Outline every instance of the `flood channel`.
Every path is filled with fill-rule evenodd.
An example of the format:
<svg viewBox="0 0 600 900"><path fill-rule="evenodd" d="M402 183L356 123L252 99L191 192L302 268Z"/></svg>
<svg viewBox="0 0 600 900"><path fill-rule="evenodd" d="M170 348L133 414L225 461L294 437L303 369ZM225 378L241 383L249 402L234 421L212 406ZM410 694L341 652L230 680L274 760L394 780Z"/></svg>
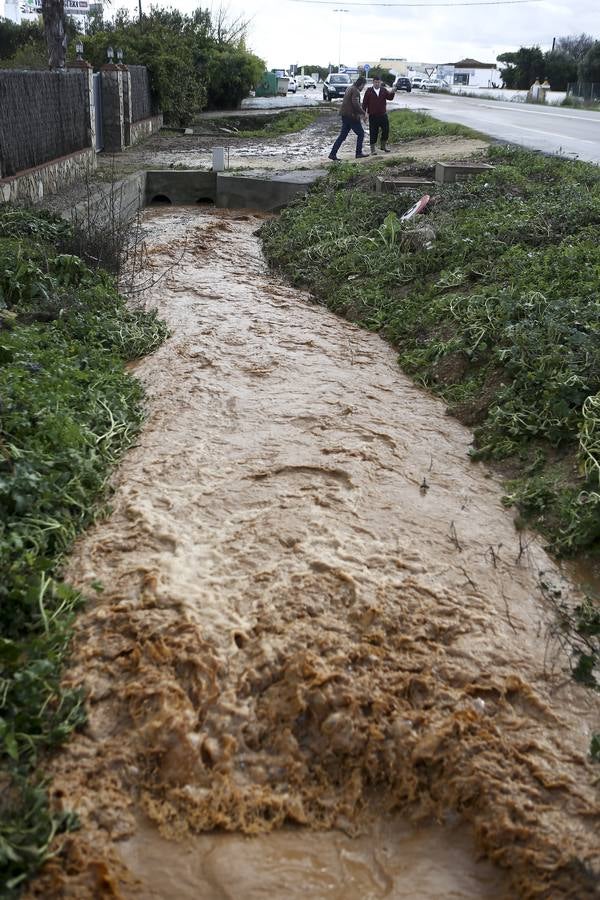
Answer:
<svg viewBox="0 0 600 900"><path fill-rule="evenodd" d="M173 335L157 352L134 367L148 394L148 419L140 438L115 475L111 515L91 528L76 546L65 576L90 598L78 624L69 681L88 691L89 723L53 764L54 798L80 813L82 827L70 876L72 896L85 897L93 859L126 896L161 898L474 898L595 896L599 860L597 786L587 755L599 700L571 682L547 595L567 598L574 590L531 534L519 539L498 482L483 465L469 462L470 432L445 415L444 405L411 383L399 370L394 352L379 338L337 318L268 271L256 232L265 216L201 208L148 209L144 223L149 272L158 278L143 296L169 323Z"/></svg>

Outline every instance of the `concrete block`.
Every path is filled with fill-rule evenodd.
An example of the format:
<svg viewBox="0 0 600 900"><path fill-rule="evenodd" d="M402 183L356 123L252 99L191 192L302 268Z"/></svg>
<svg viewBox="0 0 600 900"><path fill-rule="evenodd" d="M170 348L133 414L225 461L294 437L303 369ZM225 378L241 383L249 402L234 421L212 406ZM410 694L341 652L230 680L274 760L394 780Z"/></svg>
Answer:
<svg viewBox="0 0 600 900"><path fill-rule="evenodd" d="M409 189L417 189L430 187L434 185L434 181L427 178L412 176L377 176L376 180L375 191L378 193L393 193Z"/></svg>
<svg viewBox="0 0 600 900"><path fill-rule="evenodd" d="M186 205L208 200L216 203L216 173L199 170L151 170L146 172L146 182L145 187L146 203L152 203L155 198L160 197L175 205Z"/></svg>
<svg viewBox="0 0 600 900"><path fill-rule="evenodd" d="M493 165L482 163L463 163L437 162L435 169L435 181L442 184L447 184L464 180L476 174L481 174L493 169Z"/></svg>
<svg viewBox="0 0 600 900"><path fill-rule="evenodd" d="M236 175L228 173L217 173L217 195L216 206L223 208L236 208L257 209L267 211L276 211L284 207L294 198L306 194L311 184L325 172L318 170L307 172L294 172L259 176L251 175Z"/></svg>

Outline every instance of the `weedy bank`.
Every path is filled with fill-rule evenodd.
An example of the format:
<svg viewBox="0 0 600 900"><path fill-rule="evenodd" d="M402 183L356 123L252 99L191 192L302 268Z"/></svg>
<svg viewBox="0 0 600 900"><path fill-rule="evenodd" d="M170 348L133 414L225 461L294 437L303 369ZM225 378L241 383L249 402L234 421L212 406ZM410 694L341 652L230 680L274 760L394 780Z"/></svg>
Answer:
<svg viewBox="0 0 600 900"><path fill-rule="evenodd" d="M547 536L551 548L556 554L599 553L600 539L600 249L597 238L600 219L600 180L597 167L496 146L488 152L495 169L467 182L435 188L427 216L401 224L400 216L418 197L417 193L375 195L370 179L351 164L340 165L308 197L262 228L266 257L295 283L308 287L318 300L348 318L382 334L398 348L400 365L417 380L445 398L450 412L474 428L474 458L498 461L508 479L506 503L517 505L522 519L531 522Z"/></svg>
<svg viewBox="0 0 600 900"><path fill-rule="evenodd" d="M202 129L202 133L209 135L225 132L237 138L278 136L300 132L314 123L320 115L320 110L314 109L299 108L273 114L264 114L237 116L226 116L215 118L198 120L197 126Z"/></svg>
<svg viewBox="0 0 600 900"><path fill-rule="evenodd" d="M82 696L60 686L61 665L69 648L70 629L79 597L60 579L60 562L77 534L93 520L106 493L107 479L116 461L131 443L143 420L141 386L124 371L124 363L156 349L167 333L164 325L152 314L128 308L106 272L92 270L68 249L82 242L69 225L48 215L4 206L0 210L0 882L8 897L42 861L55 831L73 825L72 817L54 817L34 768L42 752L61 743L84 718Z"/></svg>

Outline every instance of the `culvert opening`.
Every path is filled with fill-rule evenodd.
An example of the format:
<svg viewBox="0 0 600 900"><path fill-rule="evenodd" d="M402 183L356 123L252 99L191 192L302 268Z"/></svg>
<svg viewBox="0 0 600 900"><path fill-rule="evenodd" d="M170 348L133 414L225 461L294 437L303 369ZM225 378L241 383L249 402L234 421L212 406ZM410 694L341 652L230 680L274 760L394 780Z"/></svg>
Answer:
<svg viewBox="0 0 600 900"><path fill-rule="evenodd" d="M169 197L163 194L157 194L151 199L151 204L162 204L171 205L172 203Z"/></svg>
<svg viewBox="0 0 600 900"><path fill-rule="evenodd" d="M201 197L197 199L196 204L199 205L210 206L214 206L214 199L213 199L209 197Z"/></svg>

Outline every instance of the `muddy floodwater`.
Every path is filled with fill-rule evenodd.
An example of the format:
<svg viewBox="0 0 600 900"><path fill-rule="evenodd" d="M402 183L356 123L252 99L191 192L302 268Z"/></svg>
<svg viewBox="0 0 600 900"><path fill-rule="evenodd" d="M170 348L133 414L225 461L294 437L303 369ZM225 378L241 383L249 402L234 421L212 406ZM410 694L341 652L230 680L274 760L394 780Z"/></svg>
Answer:
<svg viewBox="0 0 600 900"><path fill-rule="evenodd" d="M518 535L501 499L502 487L484 466L469 462L470 432L445 415L444 405L413 385L398 369L394 352L377 337L335 317L268 272L256 233L262 216L218 210L168 208L148 211L144 225L149 254L148 273L161 278L143 297L170 323L172 338L134 368L148 392L148 418L144 431L115 476L111 515L79 539L66 574L90 599L78 622L69 682L87 690L89 722L51 766L55 803L78 810L83 827L66 841L33 890L39 896L185 898L378 898L597 897L600 858L597 771L588 759L590 736L598 727L598 697L574 684L555 629L554 604L577 601L577 594L531 535Z"/></svg>

